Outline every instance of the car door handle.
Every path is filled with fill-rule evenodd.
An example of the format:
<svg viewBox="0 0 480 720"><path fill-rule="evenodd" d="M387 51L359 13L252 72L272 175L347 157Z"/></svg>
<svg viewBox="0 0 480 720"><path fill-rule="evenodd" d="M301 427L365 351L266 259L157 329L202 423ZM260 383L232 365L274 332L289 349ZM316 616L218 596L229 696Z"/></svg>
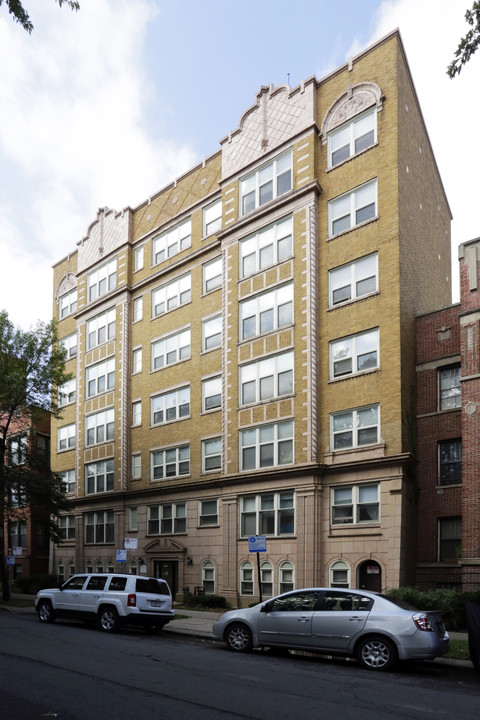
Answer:
<svg viewBox="0 0 480 720"><path fill-rule="evenodd" d="M353 622L357 622L361 620L362 619L358 616L353 616L349 618L349 621Z"/></svg>
<svg viewBox="0 0 480 720"><path fill-rule="evenodd" d="M299 618L298 617L298 622L302 622L304 623L309 621L309 618L305 617L307 616L303 616Z"/></svg>

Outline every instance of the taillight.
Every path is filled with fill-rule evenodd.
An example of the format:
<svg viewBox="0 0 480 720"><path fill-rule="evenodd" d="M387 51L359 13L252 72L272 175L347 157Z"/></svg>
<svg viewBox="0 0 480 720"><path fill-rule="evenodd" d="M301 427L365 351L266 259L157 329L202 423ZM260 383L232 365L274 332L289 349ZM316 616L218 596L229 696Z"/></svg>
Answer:
<svg viewBox="0 0 480 720"><path fill-rule="evenodd" d="M129 594L128 596L128 600L127 605L130 607L135 607L136 605L136 594Z"/></svg>
<svg viewBox="0 0 480 720"><path fill-rule="evenodd" d="M419 614L413 616L413 620L417 628L422 631L434 631L434 629L430 621L430 620L426 614Z"/></svg>

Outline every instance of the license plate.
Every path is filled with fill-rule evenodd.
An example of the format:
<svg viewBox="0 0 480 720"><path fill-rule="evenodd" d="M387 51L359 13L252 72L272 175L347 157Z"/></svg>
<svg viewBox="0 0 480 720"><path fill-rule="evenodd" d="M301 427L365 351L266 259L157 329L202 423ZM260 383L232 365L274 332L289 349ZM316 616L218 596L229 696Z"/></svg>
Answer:
<svg viewBox="0 0 480 720"><path fill-rule="evenodd" d="M163 603L160 601L152 601L151 603L152 607L161 607Z"/></svg>

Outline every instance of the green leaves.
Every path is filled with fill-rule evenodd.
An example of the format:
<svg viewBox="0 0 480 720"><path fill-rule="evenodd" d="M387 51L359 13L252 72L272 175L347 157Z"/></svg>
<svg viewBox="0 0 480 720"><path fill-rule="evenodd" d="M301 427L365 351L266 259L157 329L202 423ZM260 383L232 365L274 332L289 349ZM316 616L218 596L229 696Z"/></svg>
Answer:
<svg viewBox="0 0 480 720"><path fill-rule="evenodd" d="M450 78L453 78L460 73L463 66L469 61L480 45L480 2L475 1L471 9L466 11L465 18L472 27L461 40L455 53L455 58L450 64L447 69L447 73Z"/></svg>

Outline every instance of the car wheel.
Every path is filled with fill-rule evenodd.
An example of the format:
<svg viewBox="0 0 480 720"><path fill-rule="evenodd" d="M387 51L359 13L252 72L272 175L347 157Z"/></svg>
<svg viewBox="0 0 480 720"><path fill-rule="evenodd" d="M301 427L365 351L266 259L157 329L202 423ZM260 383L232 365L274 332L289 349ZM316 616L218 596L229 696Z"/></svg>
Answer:
<svg viewBox="0 0 480 720"><path fill-rule="evenodd" d="M253 641L251 632L247 626L241 623L235 623L228 627L225 634L225 640L229 649L238 652L251 652L253 645Z"/></svg>
<svg viewBox="0 0 480 720"><path fill-rule="evenodd" d="M361 640L357 647L357 658L363 667L370 670L385 671L391 669L396 663L398 659L398 655L397 650L393 642L387 638L379 636L372 636Z"/></svg>
<svg viewBox="0 0 480 720"><path fill-rule="evenodd" d="M44 600L39 602L38 609L38 616L40 621L44 623L54 623L56 616L50 601Z"/></svg>
<svg viewBox="0 0 480 720"><path fill-rule="evenodd" d="M98 617L98 625L101 630L105 632L114 632L118 629L119 625L119 618L117 610L113 607L104 607L99 610Z"/></svg>

